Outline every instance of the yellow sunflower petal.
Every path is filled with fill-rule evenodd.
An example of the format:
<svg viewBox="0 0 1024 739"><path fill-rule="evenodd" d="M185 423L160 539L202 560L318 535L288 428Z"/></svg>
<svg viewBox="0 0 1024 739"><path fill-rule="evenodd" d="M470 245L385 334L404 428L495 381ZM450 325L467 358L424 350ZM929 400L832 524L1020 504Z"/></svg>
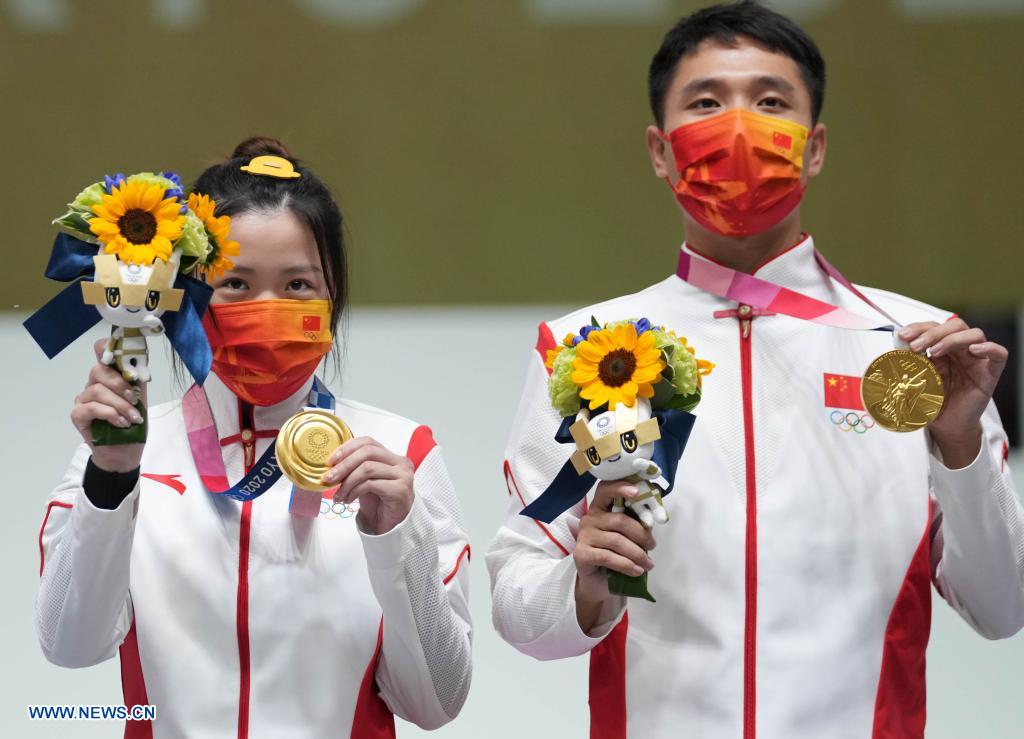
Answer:
<svg viewBox="0 0 1024 739"><path fill-rule="evenodd" d="M601 361L607 352L599 347L588 339L580 343L577 347L577 359L581 358L590 362L597 363Z"/></svg>
<svg viewBox="0 0 1024 739"><path fill-rule="evenodd" d="M585 368L577 369L572 372L571 377L572 382L581 386L595 381L599 377L596 368L591 368L587 367Z"/></svg>

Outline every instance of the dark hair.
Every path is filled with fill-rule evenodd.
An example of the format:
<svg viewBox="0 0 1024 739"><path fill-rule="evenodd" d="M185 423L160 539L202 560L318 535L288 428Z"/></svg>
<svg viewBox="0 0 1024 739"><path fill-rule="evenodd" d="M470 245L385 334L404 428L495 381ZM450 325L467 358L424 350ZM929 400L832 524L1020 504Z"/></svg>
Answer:
<svg viewBox="0 0 1024 739"><path fill-rule="evenodd" d="M283 208L289 209L308 225L315 239L332 307L330 326L334 333L348 300L348 272L342 213L327 186L293 156L281 141L267 137L252 137L241 142L227 160L207 168L196 180L192 190L207 195L216 202L215 216L231 216L248 212L270 211ZM253 158L262 155L272 155L288 159L301 176L292 180L251 174L239 169Z"/></svg>
<svg viewBox="0 0 1024 739"><path fill-rule="evenodd" d="M790 19L751 0L740 2L709 6L680 19L673 28L668 31L650 64L648 78L648 92L651 110L660 128L664 126L664 105L666 93L681 59L695 52L703 41L712 40L720 44L735 46L739 37L751 39L773 52L784 54L795 61L811 97L812 121L817 123L823 105L825 88L825 63L817 46L807 33Z"/></svg>

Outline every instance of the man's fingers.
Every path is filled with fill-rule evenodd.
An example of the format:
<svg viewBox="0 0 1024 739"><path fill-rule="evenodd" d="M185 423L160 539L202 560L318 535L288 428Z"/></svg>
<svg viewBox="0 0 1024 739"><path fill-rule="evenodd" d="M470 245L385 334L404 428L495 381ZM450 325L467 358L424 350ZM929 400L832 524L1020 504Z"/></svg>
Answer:
<svg viewBox="0 0 1024 739"><path fill-rule="evenodd" d="M590 547L577 548L574 556L578 565L597 568L601 567L631 576L639 576L645 572L644 568L624 557L609 550Z"/></svg>
<svg viewBox="0 0 1024 739"><path fill-rule="evenodd" d="M596 530L591 537L591 545L597 548L609 550L628 559L647 570L653 569L654 563L643 548L621 534Z"/></svg>
<svg viewBox="0 0 1024 739"><path fill-rule="evenodd" d="M972 345L968 347L969 352L974 356L981 358L985 358L996 364L1002 365L1008 361L1008 350L1001 345L990 341L984 341L984 342Z"/></svg>
<svg viewBox="0 0 1024 739"><path fill-rule="evenodd" d="M986 342L986 338L983 331L978 328L974 328L955 332L945 336L930 347L929 353L931 357L937 357L957 352L965 349L973 344L980 344Z"/></svg>
<svg viewBox="0 0 1024 739"><path fill-rule="evenodd" d="M961 318L955 317L941 324L933 323L925 330L909 340L910 347L913 351L922 352L933 346L948 335L969 329L968 325ZM899 335L903 338L903 330ZM911 324L917 326L923 324Z"/></svg>
<svg viewBox="0 0 1024 739"><path fill-rule="evenodd" d="M594 516L593 524L597 529L622 535L647 550L653 549L655 545L653 534L639 522L624 513L609 513Z"/></svg>
<svg viewBox="0 0 1024 739"><path fill-rule="evenodd" d="M603 481L598 484L593 501L590 508L602 511L610 511L614 500L617 498L623 498L630 499L636 496L640 492L635 486L624 480L618 481Z"/></svg>

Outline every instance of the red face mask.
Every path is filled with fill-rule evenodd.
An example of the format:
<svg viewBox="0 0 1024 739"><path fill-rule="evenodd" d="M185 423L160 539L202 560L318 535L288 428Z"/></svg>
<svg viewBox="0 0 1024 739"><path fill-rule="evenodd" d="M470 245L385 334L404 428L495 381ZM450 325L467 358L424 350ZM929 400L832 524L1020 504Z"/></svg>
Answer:
<svg viewBox="0 0 1024 739"><path fill-rule="evenodd" d="M760 233L776 225L798 205L805 189L800 180L809 129L791 121L738 109L676 128L668 136L680 178L673 187L678 203L703 227L725 236L740 237Z"/></svg>
<svg viewBox="0 0 1024 739"><path fill-rule="evenodd" d="M212 369L231 391L242 400L257 406L268 406L281 402L300 389L332 346L332 336L330 328L330 302L326 300L294 300L277 299L211 304L202 320L211 346L213 356Z"/></svg>

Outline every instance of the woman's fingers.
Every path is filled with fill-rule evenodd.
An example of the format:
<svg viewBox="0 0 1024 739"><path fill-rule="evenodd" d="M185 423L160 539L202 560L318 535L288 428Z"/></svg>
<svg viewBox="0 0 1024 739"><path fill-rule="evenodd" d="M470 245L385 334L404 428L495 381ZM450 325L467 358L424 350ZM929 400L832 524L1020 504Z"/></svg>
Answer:
<svg viewBox="0 0 1024 739"><path fill-rule="evenodd" d="M98 384L94 384L87 387L77 398L77 402L82 403L95 402L109 406L115 410L119 416L128 419L131 423L138 424L143 422L143 416L126 397L118 394L106 386Z"/></svg>
<svg viewBox="0 0 1024 739"><path fill-rule="evenodd" d="M352 487L344 493L341 489L334 494L334 502L349 504L365 495L374 495L382 499L399 496L405 488L400 480L380 479L367 479Z"/></svg>
<svg viewBox="0 0 1024 739"><path fill-rule="evenodd" d="M85 434L88 430L93 420L104 420L119 428L126 428L132 425L130 420L122 415L114 408L109 405L94 401L76 403L71 413L71 419L75 427Z"/></svg>
<svg viewBox="0 0 1024 739"><path fill-rule="evenodd" d="M330 485L340 482L343 494L354 485L371 477L380 477L392 479L398 478L407 472L406 467L411 467L411 463L407 458L394 454L368 437L361 437L344 444L330 459L340 459L322 478L323 484ZM350 450L346 448L358 441L361 442Z"/></svg>

